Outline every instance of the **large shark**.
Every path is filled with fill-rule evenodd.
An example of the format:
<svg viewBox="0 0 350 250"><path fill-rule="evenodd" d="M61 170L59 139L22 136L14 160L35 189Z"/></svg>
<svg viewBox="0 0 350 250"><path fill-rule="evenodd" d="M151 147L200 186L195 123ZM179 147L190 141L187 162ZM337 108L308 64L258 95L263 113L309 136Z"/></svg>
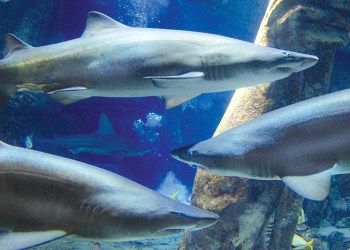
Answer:
<svg viewBox="0 0 350 250"><path fill-rule="evenodd" d="M129 27L118 22L105 15L97 12L90 12L87 19L87 25L82 37L72 40L42 47L32 47L9 33L6 37L8 54L0 63L0 100L4 104L9 96L16 91L16 84L19 90L34 90L43 91L51 94L53 98L67 104L92 96L115 97L132 97L161 96L165 98L167 108L176 106L202 93L225 91L277 80L315 65L318 60L315 56L261 46L227 37L202 33L172 30Z"/></svg>
<svg viewBox="0 0 350 250"><path fill-rule="evenodd" d="M31 148L34 144L38 144L39 146L52 147L64 148L70 151L74 154L77 154L83 152L103 155L114 154L117 156L133 156L142 155L147 152L151 151L151 147L147 147L138 141L135 141L129 138L117 134L114 129L108 117L102 112L98 129L95 133L89 134L83 134L64 136L57 136L52 139L47 139L38 137L37 139L29 139L33 136L28 136L26 139L27 148Z"/></svg>
<svg viewBox="0 0 350 250"><path fill-rule="evenodd" d="M296 192L307 198L315 200L322 200L328 195L330 187L330 175L335 174L341 174L350 173L350 89L334 93L300 102L265 114L225 132L217 136L194 145L174 150L172 154L176 159L201 166L205 170L219 175L243 177L262 180L281 180Z"/></svg>
<svg viewBox="0 0 350 250"><path fill-rule="evenodd" d="M187 205L165 196L116 174L84 163L28 149L11 146L0 142L0 243L1 249L22 249L67 236L73 236L80 238L120 241L126 241L175 235L190 230L197 230L211 226L218 220L218 216L211 212Z"/></svg>

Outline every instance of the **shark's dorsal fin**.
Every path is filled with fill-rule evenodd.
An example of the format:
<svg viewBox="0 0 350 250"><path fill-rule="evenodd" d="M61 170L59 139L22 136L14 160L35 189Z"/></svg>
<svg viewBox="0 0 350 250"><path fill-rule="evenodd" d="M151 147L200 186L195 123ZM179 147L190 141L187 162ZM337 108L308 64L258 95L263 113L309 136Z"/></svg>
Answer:
<svg viewBox="0 0 350 250"><path fill-rule="evenodd" d="M99 12L93 11L88 14L86 28L82 36L83 37L85 37L95 35L102 32L106 29L113 28L122 28L129 27L117 21L116 21L108 16Z"/></svg>
<svg viewBox="0 0 350 250"><path fill-rule="evenodd" d="M116 134L114 129L109 119L106 115L107 114L101 113L100 121L99 124L99 128L96 132L96 133L103 134L108 134L113 135L111 134Z"/></svg>
<svg viewBox="0 0 350 250"><path fill-rule="evenodd" d="M20 50L32 48L33 47L24 42L14 35L10 33L7 33L5 37L7 57L12 53L15 51L19 51Z"/></svg>

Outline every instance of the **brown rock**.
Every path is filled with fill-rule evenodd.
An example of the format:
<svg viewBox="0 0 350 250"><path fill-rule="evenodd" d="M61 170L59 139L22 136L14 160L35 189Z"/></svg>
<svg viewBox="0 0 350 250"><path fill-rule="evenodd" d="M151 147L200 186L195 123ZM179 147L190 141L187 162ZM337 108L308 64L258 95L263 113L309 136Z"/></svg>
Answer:
<svg viewBox="0 0 350 250"><path fill-rule="evenodd" d="M350 1L319 1L271 0L257 36L256 43L264 45L317 55L320 59L318 65L306 71L293 75L286 79L249 88L240 89L236 91L219 126L214 134L218 134L267 112L296 102L305 99L327 93L334 56L336 46L347 44L350 21ZM283 189L282 182L248 180L234 177L219 177L198 169L195 181L192 199L192 204L199 207L215 211L221 216L220 221L214 226L205 230L185 235L178 249L266 249L264 237L264 227L272 214L276 209L274 232L269 249L289 249L295 229L297 217L301 204L301 199L287 188Z"/></svg>

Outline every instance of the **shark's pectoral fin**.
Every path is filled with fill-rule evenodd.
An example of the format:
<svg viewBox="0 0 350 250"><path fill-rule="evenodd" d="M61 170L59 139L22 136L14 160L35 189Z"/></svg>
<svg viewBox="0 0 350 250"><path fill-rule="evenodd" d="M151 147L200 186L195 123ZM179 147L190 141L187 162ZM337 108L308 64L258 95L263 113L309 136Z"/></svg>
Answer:
<svg viewBox="0 0 350 250"><path fill-rule="evenodd" d="M177 96L163 96L164 102L165 100L166 108L168 109L176 107L187 101L188 101L198 96L196 93L195 95L191 95Z"/></svg>
<svg viewBox="0 0 350 250"><path fill-rule="evenodd" d="M82 87L73 87L71 88L63 89L55 91L49 93L51 98L52 98L58 102L59 102L66 105L71 104L84 99L91 97L92 96L85 93L83 92L88 88Z"/></svg>
<svg viewBox="0 0 350 250"><path fill-rule="evenodd" d="M202 72L190 72L181 75L169 76L148 76L143 78L148 79L152 79L154 86L158 87L159 88L189 88L191 87L190 83L195 83L199 81L204 80L204 73Z"/></svg>
<svg viewBox="0 0 350 250"><path fill-rule="evenodd" d="M68 83L57 82L53 83L48 83L42 84L28 83L20 84L16 85L17 91L27 91L38 92L42 92L50 94L56 91L63 91L82 90L87 89L87 87L74 83Z"/></svg>
<svg viewBox="0 0 350 250"><path fill-rule="evenodd" d="M282 178L282 181L294 191L304 197L313 200L323 200L328 196L330 189L331 180L331 176L332 170L330 169L313 175L303 176L287 176Z"/></svg>
<svg viewBox="0 0 350 250"><path fill-rule="evenodd" d="M5 232L1 234L0 235L0 243L1 249L12 250L25 249L31 247L32 247L46 243L63 237L67 235L67 233L63 231L58 230L54 230L54 231L26 232Z"/></svg>

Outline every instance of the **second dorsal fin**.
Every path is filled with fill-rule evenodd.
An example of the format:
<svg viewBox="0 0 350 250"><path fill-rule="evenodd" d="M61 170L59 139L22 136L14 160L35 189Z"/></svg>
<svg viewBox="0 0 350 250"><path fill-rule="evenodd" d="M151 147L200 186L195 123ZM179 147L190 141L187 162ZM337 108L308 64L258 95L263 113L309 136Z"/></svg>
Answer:
<svg viewBox="0 0 350 250"><path fill-rule="evenodd" d="M108 16L99 12L93 11L88 14L86 28L82 36L83 37L91 36L99 33L104 31L106 29L110 28L114 28L129 27L117 21L116 21Z"/></svg>
<svg viewBox="0 0 350 250"><path fill-rule="evenodd" d="M9 55L15 51L32 48L33 47L24 42L14 35L10 33L7 33L5 37L6 47L7 55L6 57L10 56Z"/></svg>

